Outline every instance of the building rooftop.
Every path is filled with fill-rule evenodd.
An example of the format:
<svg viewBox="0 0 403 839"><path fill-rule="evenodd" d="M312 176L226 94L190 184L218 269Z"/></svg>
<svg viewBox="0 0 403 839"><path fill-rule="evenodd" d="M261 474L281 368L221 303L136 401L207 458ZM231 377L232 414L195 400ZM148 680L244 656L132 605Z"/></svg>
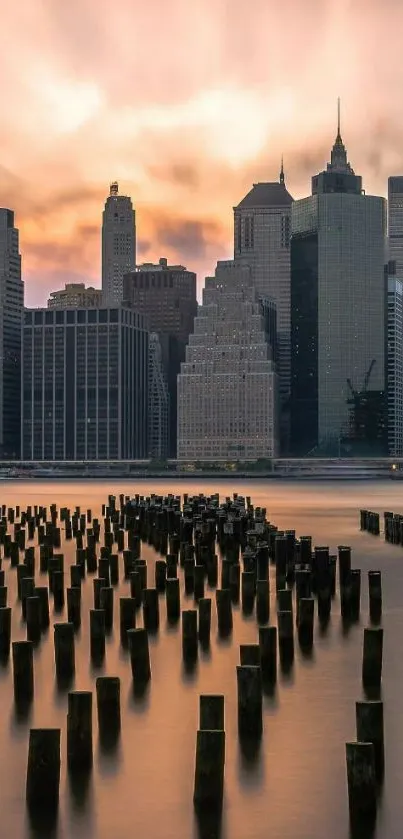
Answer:
<svg viewBox="0 0 403 839"><path fill-rule="evenodd" d="M293 199L283 183L274 182L262 183L255 184L248 194L242 199L235 209L239 209L289 206L293 203Z"/></svg>

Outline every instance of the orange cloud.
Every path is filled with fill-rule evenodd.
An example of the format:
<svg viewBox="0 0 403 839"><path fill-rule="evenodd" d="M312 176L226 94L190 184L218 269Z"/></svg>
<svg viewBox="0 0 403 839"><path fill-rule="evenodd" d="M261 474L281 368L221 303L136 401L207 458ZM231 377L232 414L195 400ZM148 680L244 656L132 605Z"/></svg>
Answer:
<svg viewBox="0 0 403 839"><path fill-rule="evenodd" d="M284 153L288 188L296 198L309 193L311 176L326 164L335 134L336 96L342 97L342 131L352 165L363 177L366 191L385 195L387 175L403 171L403 116L399 107L403 78L399 39L403 24L403 4L398 0L284 0L280 5L274 0L170 0L122 0L111 9L110 0L43 0L40 4L24 0L4 6L0 34L0 67L2 114L0 141L0 204L14 209L19 227L27 303L44 303L50 290L74 277L100 283L100 216L110 180L118 179L122 189L132 196L136 208L140 259L154 259L163 254L198 271L200 288L205 275L212 272L216 259L232 255L232 208L256 180L273 179L278 175L280 156Z"/></svg>

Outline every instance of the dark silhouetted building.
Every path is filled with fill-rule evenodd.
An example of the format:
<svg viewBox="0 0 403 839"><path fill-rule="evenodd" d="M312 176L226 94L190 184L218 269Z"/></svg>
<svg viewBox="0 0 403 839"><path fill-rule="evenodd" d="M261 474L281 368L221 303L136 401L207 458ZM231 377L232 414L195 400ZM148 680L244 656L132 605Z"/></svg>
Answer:
<svg viewBox="0 0 403 839"><path fill-rule="evenodd" d="M24 313L23 340L22 413L22 457L26 460L95 460L142 459L147 457L148 385L148 356L149 336L143 316L127 308L61 309L26 309Z"/></svg>
<svg viewBox="0 0 403 839"><path fill-rule="evenodd" d="M24 285L21 279L21 259L19 251L19 231L14 225L14 213L8 209L0 208L0 215L0 391L0 453L2 458L19 459L21 444L20 434L21 378L21 331L24 300Z"/></svg>
<svg viewBox="0 0 403 839"><path fill-rule="evenodd" d="M166 259L160 259L159 265L145 264L137 267L135 271L124 276L124 303L147 317L150 332L157 333L160 341L164 368L169 391L170 402L169 455L176 458L177 418L177 379L181 363L185 358L185 352L189 337L193 330L193 323L197 311L196 288L196 274L179 265L168 266Z"/></svg>
<svg viewBox="0 0 403 839"><path fill-rule="evenodd" d="M403 451L403 282L396 277L396 262L392 260L385 267L385 279L387 310L387 342L386 351L387 367L386 371L387 379L388 448L390 456L403 457Z"/></svg>
<svg viewBox="0 0 403 839"><path fill-rule="evenodd" d="M395 263L395 270L394 277L400 281L403 281L403 176L393 176L388 178L388 237L389 259Z"/></svg>
<svg viewBox="0 0 403 839"><path fill-rule="evenodd" d="M166 379L163 363L161 346L157 333L151 333L149 344L149 372L148 395L148 454L151 459L163 460L167 459L169 452L169 413L170 403L168 385Z"/></svg>
<svg viewBox="0 0 403 839"><path fill-rule="evenodd" d="M360 177L351 169L339 129L327 169L312 178L312 196L295 202L292 207L291 273L292 349L292 450L295 455L320 454L332 456L382 454L386 448L385 391L385 321L384 258L386 223L386 208L384 199L363 194Z"/></svg>

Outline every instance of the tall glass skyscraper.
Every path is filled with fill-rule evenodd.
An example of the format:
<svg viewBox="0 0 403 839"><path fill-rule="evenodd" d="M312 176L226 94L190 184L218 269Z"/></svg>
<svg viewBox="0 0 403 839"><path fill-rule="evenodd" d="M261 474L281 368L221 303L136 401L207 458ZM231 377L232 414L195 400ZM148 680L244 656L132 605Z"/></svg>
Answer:
<svg viewBox="0 0 403 839"><path fill-rule="evenodd" d="M278 379L281 410L280 426L281 448L286 453L289 447L289 413L291 360L290 327L291 295L290 260L291 210L293 199L285 185L284 171L282 165L279 182L254 184L252 189L234 209L234 256L236 261L240 261L250 266L255 287L259 295L274 302L277 310Z"/></svg>
<svg viewBox="0 0 403 839"><path fill-rule="evenodd" d="M19 251L19 233L14 223L14 214L11 210L0 208L0 453L3 458L18 459L20 454L21 356L21 333L24 298L24 285L21 279L21 257Z"/></svg>
<svg viewBox="0 0 403 839"><path fill-rule="evenodd" d="M361 178L355 174L348 160L339 127L327 169L312 178L312 196L294 203L292 207L291 282L292 335L292 441L294 453L300 455L317 452L332 455L382 453L386 445L384 264L386 224L386 202L380 197L368 196L363 192Z"/></svg>
<svg viewBox="0 0 403 839"><path fill-rule="evenodd" d="M395 275L398 280L403 281L403 176L393 176L388 178L388 232L389 260L395 262Z"/></svg>

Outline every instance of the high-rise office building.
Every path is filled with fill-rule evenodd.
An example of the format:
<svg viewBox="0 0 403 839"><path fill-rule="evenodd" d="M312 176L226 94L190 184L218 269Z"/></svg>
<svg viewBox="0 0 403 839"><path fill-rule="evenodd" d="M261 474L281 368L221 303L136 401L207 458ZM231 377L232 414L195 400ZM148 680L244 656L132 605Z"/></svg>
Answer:
<svg viewBox="0 0 403 839"><path fill-rule="evenodd" d="M147 317L150 331L158 334L161 346L163 363L169 391L170 405L169 457L176 457L177 435L177 376L180 370L180 364L184 360L186 347L197 310L196 287L196 275L180 265L168 265L166 258L161 258L157 265L147 263L138 267L124 278L124 302Z"/></svg>
<svg viewBox="0 0 403 839"><path fill-rule="evenodd" d="M385 445L385 358L384 255L386 224L386 208L384 199L364 194L360 177L356 175L348 161L339 126L327 169L312 178L312 196L295 202L292 208L291 272L292 276L292 438L294 454L301 455L316 451L334 455L360 453L382 453Z"/></svg>
<svg viewBox="0 0 403 839"><path fill-rule="evenodd" d="M148 388L148 352L149 336L142 315L121 307L100 309L27 309L24 313L23 340L22 410L22 457L26 460L111 460L147 458Z"/></svg>
<svg viewBox="0 0 403 839"><path fill-rule="evenodd" d="M388 260L395 262L395 277L399 280L403 281L403 176L393 176L388 178Z"/></svg>
<svg viewBox="0 0 403 839"><path fill-rule="evenodd" d="M65 285L65 288L50 293L48 301L48 308L80 308L101 307L103 299L102 290L91 287L86 287L84 283L71 283Z"/></svg>
<svg viewBox="0 0 403 839"><path fill-rule="evenodd" d="M395 261L390 261L385 267L385 283L387 310L387 378L388 434L388 448L390 456L403 457L403 452L403 282L396 277L396 265Z"/></svg>
<svg viewBox="0 0 403 839"><path fill-rule="evenodd" d="M19 251L19 233L14 224L14 213L8 209L0 208L0 215L0 451L2 458L19 459L21 445L20 432L21 376L21 330L24 299L24 285L21 279L21 259Z"/></svg>
<svg viewBox="0 0 403 839"><path fill-rule="evenodd" d="M148 456L153 459L164 460L168 457L169 449L169 393L163 363L161 347L157 333L151 333L149 344L149 374L148 397Z"/></svg>
<svg viewBox="0 0 403 839"><path fill-rule="evenodd" d="M128 272L134 270L136 263L136 238L135 213L130 197L119 194L118 184L115 182L110 185L110 193L106 201L103 213L102 232L102 288L104 305L113 306L122 304L123 296L123 276Z"/></svg>
<svg viewBox="0 0 403 839"><path fill-rule="evenodd" d="M234 257L250 266L257 291L264 298L274 300L277 311L278 347L278 367L281 414L281 449L286 452L289 447L289 410L291 369L290 318L291 295L290 260L291 210L293 199L286 187L283 166L281 166L279 183L255 183L252 189L234 209Z"/></svg>
<svg viewBox="0 0 403 839"><path fill-rule="evenodd" d="M254 461L275 456L278 450L277 397L277 377L274 360L276 336L276 319L275 306L259 297L255 288L250 267L237 262L219 262L214 277L206 279L202 305L199 309L178 380L178 459L184 461Z"/></svg>

